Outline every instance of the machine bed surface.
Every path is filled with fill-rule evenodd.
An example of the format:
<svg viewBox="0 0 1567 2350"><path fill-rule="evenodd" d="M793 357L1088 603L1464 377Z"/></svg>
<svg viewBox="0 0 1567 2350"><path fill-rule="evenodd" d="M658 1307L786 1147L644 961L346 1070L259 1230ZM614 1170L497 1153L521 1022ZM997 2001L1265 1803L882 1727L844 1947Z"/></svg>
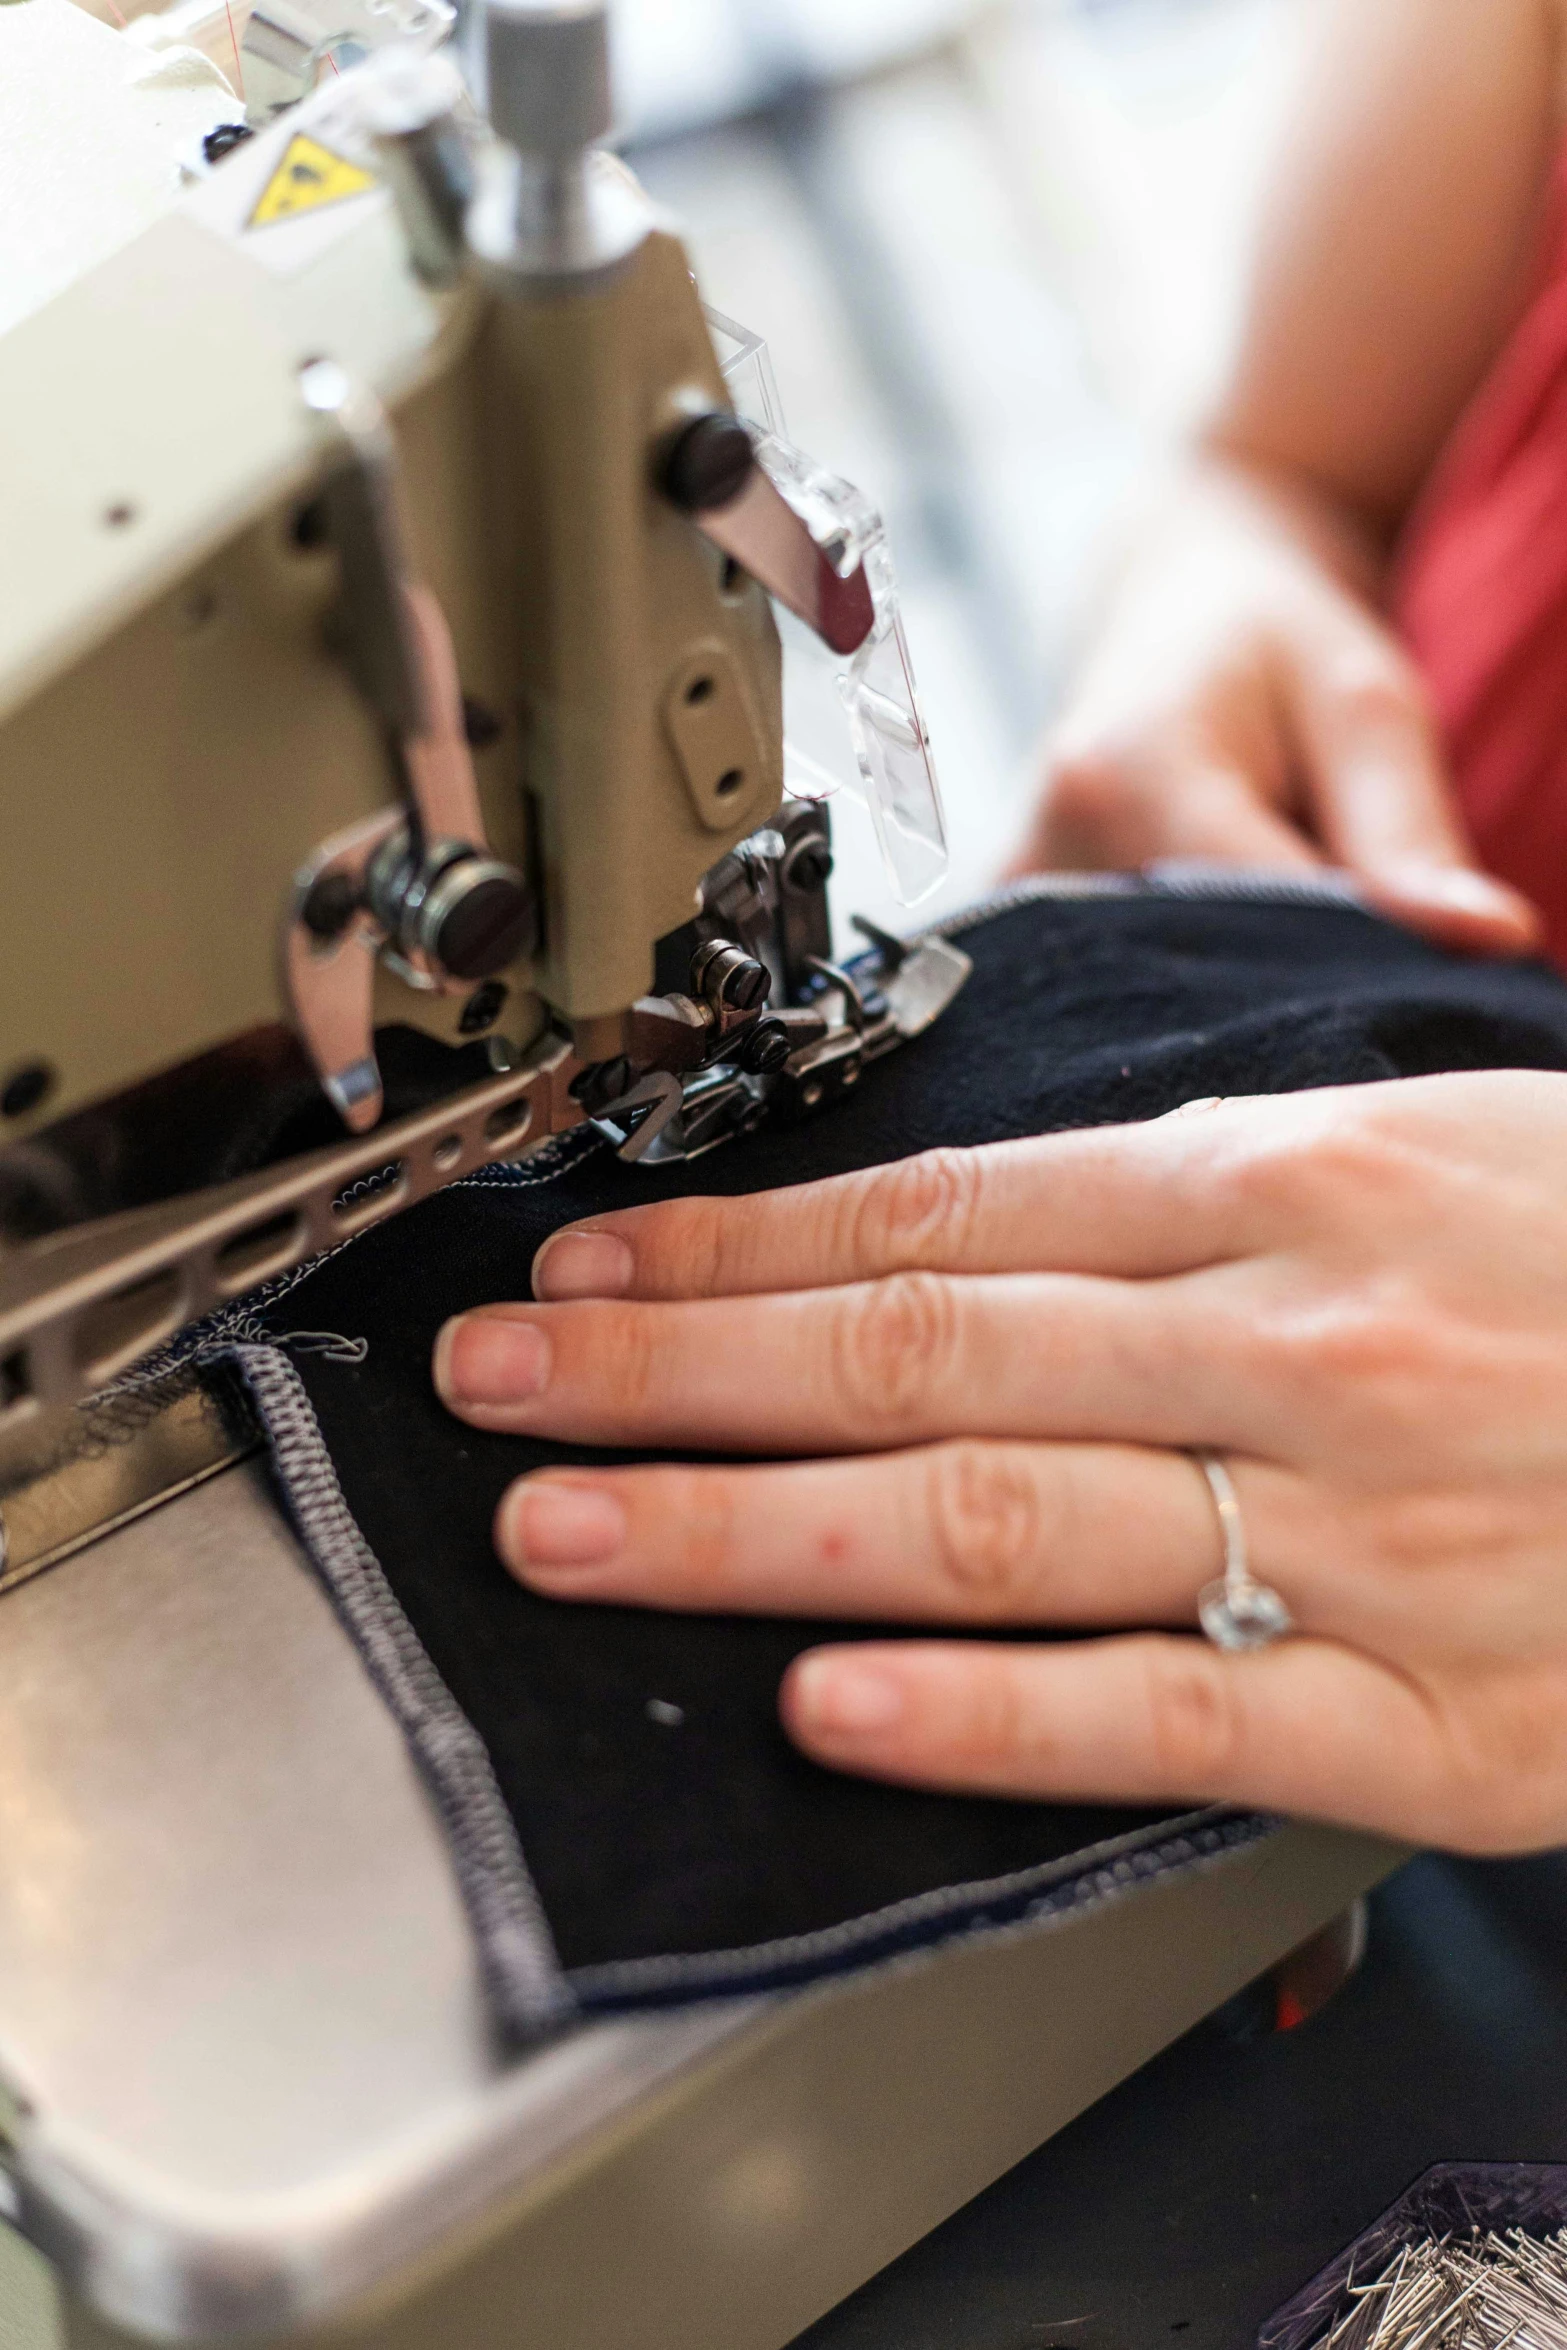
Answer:
<svg viewBox="0 0 1567 2350"><path fill-rule="evenodd" d="M476 2290L495 2322L526 2292L540 2350L777 2347L1386 1871L1395 1855L1363 1840L1297 1826L1184 1879L1130 1895L1041 1934L991 1940L803 1996L705 2005L592 2025L519 2060L493 2042L464 1917L433 1813L403 1747L251 1462L234 1467L0 1599L0 2082L15 2108L13 2172L22 2227L57 2263L76 2305L137 2333L184 2340L285 2335L350 2310L378 2342L413 2342L444 2292ZM368 2295L403 2294L402 2316L364 2316Z"/></svg>

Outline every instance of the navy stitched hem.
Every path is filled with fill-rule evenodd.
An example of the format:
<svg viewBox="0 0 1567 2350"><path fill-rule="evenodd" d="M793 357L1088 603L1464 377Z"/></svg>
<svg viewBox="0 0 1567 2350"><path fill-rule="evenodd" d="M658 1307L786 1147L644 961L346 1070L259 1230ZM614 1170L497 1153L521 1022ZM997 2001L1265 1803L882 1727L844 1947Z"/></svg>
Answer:
<svg viewBox="0 0 1567 2350"><path fill-rule="evenodd" d="M886 1964L960 1940L1042 1930L1171 1874L1213 1863L1279 1830L1278 1816L1212 1808L988 1884L952 1886L816 1933L736 1951L636 1960L569 1971L568 1980L584 2011L609 2012L790 1988Z"/></svg>
<svg viewBox="0 0 1567 2350"><path fill-rule="evenodd" d="M377 1688L403 1731L441 1814L497 2018L516 2037L534 2039L572 2019L578 2004L564 1977L545 1915L483 1743L437 1674L348 1508L308 1396L294 1366L276 1346L234 1343L207 1360L232 1363L246 1386L266 1437L270 1458L293 1524Z"/></svg>

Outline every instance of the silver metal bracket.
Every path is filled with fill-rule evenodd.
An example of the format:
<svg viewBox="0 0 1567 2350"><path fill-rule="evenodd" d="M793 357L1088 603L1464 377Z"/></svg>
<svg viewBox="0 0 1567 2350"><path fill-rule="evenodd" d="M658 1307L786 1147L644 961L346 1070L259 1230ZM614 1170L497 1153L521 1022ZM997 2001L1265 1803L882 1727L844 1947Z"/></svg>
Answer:
<svg viewBox="0 0 1567 2350"><path fill-rule="evenodd" d="M692 518L704 535L806 624L840 657L855 653L871 634L876 618L872 589L857 547L833 533L818 534L804 512L796 510L758 462L736 497L721 507L696 511Z"/></svg>
<svg viewBox="0 0 1567 2350"><path fill-rule="evenodd" d="M654 1150L672 1124L680 1119L684 1101L684 1084L674 1072L659 1070L642 1077L622 1096L590 1121L615 1147L619 1156L628 1164L657 1163L666 1156L678 1158L686 1155L676 1138L663 1150Z"/></svg>
<svg viewBox="0 0 1567 2350"><path fill-rule="evenodd" d="M301 370L301 397L332 433L336 456L322 494L341 564L347 656L359 687L381 724L403 801L318 847L298 871L283 919L280 956L284 998L324 1089L351 1132L370 1131L381 1115L384 1099L373 1034L374 964L382 956L416 989L466 995L532 945L532 907L523 877L488 854L450 630L434 592L409 578L399 530L392 440L380 403L326 358Z"/></svg>
<svg viewBox="0 0 1567 2350"><path fill-rule="evenodd" d="M551 1036L518 1068L367 1136L191 1196L69 1229L6 1254L0 1269L0 1436L47 1404L69 1403L104 1386L183 1327L493 1160L508 1158L582 1119L567 1087L577 1065L567 1041Z"/></svg>

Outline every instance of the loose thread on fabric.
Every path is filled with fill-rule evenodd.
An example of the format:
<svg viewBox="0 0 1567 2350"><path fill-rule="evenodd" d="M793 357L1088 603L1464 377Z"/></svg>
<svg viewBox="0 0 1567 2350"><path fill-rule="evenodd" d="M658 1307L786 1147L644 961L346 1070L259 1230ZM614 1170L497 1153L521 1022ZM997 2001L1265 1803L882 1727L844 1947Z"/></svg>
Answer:
<svg viewBox="0 0 1567 2350"><path fill-rule="evenodd" d="M347 1365L360 1365L369 1357L370 1343L366 1337L348 1337L338 1333L323 1331L302 1330L272 1334L271 1343L299 1354L315 1356L319 1360Z"/></svg>

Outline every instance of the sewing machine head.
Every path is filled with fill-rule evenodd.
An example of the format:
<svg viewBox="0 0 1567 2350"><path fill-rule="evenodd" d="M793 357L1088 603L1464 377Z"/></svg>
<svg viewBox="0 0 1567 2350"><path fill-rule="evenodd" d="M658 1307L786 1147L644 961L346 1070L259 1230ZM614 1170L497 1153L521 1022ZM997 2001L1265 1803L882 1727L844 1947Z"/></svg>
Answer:
<svg viewBox="0 0 1567 2350"><path fill-rule="evenodd" d="M505 0L476 25L484 121L448 54L393 46L242 136L174 212L0 343L0 936L0 1438L102 1386L194 1319L458 1176L595 1118L630 1159L706 1148L772 1112L811 1109L935 1015L965 975L955 951L884 940L857 974L833 964L823 889L832 862L823 808L786 795L777 601L815 631L837 661L856 765L905 883L938 869L941 819L875 513L780 439L762 393L735 395L755 348L704 315L681 244L602 142L611 124L602 0Z"/></svg>

